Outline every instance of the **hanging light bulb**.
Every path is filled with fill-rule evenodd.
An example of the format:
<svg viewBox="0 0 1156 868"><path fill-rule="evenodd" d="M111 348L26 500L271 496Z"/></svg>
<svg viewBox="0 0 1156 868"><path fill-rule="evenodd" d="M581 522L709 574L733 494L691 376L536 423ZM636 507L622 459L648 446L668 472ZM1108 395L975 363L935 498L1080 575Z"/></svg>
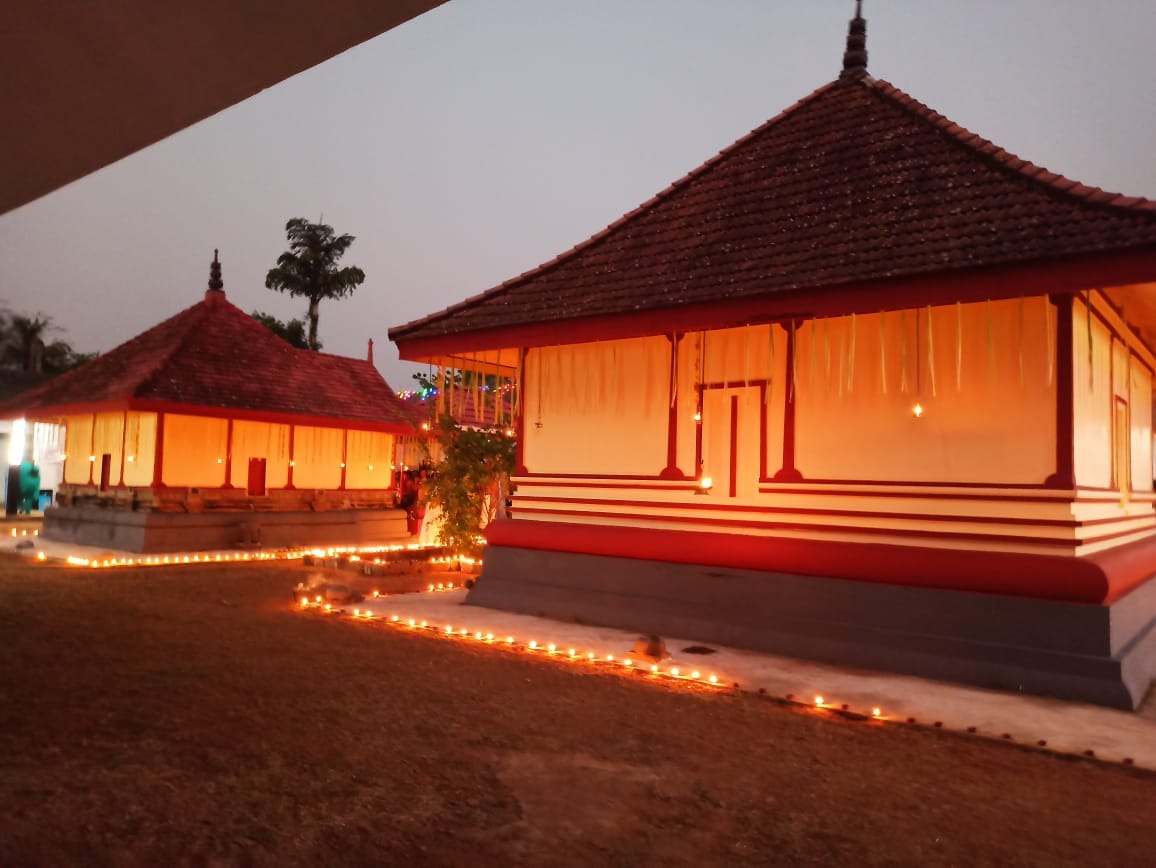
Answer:
<svg viewBox="0 0 1156 868"><path fill-rule="evenodd" d="M918 419L922 417L924 413L924 407L920 402L916 402L912 409L912 413L915 418Z"/></svg>

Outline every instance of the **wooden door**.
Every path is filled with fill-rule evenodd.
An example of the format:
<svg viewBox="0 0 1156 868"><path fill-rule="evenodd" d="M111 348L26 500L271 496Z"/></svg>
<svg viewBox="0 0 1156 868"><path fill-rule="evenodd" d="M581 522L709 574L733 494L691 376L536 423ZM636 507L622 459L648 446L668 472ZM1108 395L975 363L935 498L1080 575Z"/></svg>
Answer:
<svg viewBox="0 0 1156 868"><path fill-rule="evenodd" d="M761 465L759 453L761 441L759 424L761 405L759 387L708 388L703 395L702 441L701 447L702 465L700 473L713 479L713 491L724 497L748 497L757 494Z"/></svg>
<svg viewBox="0 0 1156 868"><path fill-rule="evenodd" d="M251 496L264 496L266 493L266 458L249 458L248 472L247 493Z"/></svg>

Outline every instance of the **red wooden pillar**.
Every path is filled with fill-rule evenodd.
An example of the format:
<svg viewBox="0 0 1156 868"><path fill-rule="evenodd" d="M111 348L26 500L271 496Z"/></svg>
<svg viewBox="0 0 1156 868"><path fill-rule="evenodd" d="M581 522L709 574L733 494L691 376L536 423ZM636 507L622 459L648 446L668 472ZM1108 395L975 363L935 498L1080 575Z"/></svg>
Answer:
<svg viewBox="0 0 1156 868"><path fill-rule="evenodd" d="M1056 356L1056 471L1045 480L1044 486L1067 490L1075 488L1074 465L1074 392L1073 299L1070 295L1049 297L1057 309L1055 346Z"/></svg>
<svg viewBox="0 0 1156 868"><path fill-rule="evenodd" d="M685 473L678 468L678 430L679 420L677 396L677 367L679 344L683 335L675 333L666 337L671 345L669 396L667 459L666 466L659 474L660 478L667 479L683 479L687 478Z"/></svg>
<svg viewBox="0 0 1156 868"><path fill-rule="evenodd" d="M783 448L782 466L772 479L777 482L793 482L802 480L802 476L795 466L796 412L796 385L794 375L797 323L793 320L789 325L787 339L786 366L786 383L784 413Z"/></svg>
<svg viewBox="0 0 1156 868"><path fill-rule="evenodd" d="M154 470L152 484L152 488L157 488L164 487L163 479L164 425L165 414L158 411L155 438L154 461Z"/></svg>
<svg viewBox="0 0 1156 868"><path fill-rule="evenodd" d="M729 436L730 456L729 479L729 497L737 497L738 479L738 437L739 415L739 395L732 395L730 405L730 429Z"/></svg>
<svg viewBox="0 0 1156 868"><path fill-rule="evenodd" d="M233 447L233 429L234 423L232 418L227 419L227 437L225 467L225 478L222 488L232 488L234 487L231 481L232 471Z"/></svg>
<svg viewBox="0 0 1156 868"><path fill-rule="evenodd" d="M289 429L289 458L287 476L286 489L294 489L294 469L295 461L294 457L295 451L295 425L290 424Z"/></svg>

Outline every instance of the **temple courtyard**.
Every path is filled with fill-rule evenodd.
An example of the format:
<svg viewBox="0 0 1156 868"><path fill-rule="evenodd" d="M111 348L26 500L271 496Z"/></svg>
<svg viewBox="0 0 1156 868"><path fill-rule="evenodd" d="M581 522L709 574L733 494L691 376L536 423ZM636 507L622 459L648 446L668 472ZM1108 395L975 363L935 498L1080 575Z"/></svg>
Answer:
<svg viewBox="0 0 1156 868"><path fill-rule="evenodd" d="M686 640L664 637L673 656L655 673L632 651L631 634L463 607L459 590L396 594L462 578L460 573L375 576L284 561L83 569L12 555L10 545L0 558L0 797L0 864L271 864L276 863L621 865L758 864L810 861L904 864L1150 864L1156 849L1155 711L1152 698L1135 714L727 651L692 655ZM367 595L364 603L302 609L292 589L300 582L330 580L352 585Z"/></svg>

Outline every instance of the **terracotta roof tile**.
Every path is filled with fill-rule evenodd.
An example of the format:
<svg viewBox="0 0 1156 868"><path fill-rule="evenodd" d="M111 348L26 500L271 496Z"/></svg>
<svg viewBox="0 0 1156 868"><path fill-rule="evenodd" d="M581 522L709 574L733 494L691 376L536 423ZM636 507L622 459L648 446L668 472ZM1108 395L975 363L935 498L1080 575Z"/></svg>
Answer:
<svg viewBox="0 0 1156 868"><path fill-rule="evenodd" d="M1156 202L1104 193L1024 161L943 117L891 85L866 76L830 83L740 140L667 189L583 243L536 268L446 310L390 330L390 337L400 342L508 326L614 314L986 266L1156 246Z"/></svg>
<svg viewBox="0 0 1156 868"><path fill-rule="evenodd" d="M409 428L415 424L409 410L395 394L370 361L295 349L224 298L224 293L207 293L205 299L80 367L6 402L0 412L50 411L54 407L116 403L160 402L296 416L330 418Z"/></svg>

